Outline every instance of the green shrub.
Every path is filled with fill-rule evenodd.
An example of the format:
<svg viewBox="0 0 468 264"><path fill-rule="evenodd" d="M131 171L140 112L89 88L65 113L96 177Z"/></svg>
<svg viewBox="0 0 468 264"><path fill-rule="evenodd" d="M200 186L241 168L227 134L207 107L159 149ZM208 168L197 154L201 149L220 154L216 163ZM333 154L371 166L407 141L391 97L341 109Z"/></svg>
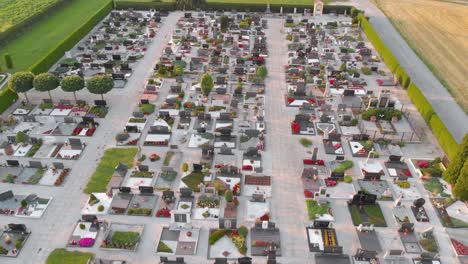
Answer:
<svg viewBox="0 0 468 264"><path fill-rule="evenodd" d="M14 67L13 62L13 61L10 54L8 54L8 53L4 55L5 62L6 66L8 69L12 69Z"/></svg>
<svg viewBox="0 0 468 264"><path fill-rule="evenodd" d="M134 232L128 231L130 232L115 231L111 239L112 243L131 244L135 244L139 241L140 237L140 235L138 232Z"/></svg>
<svg viewBox="0 0 468 264"><path fill-rule="evenodd" d="M80 229L83 230L84 230L86 226L84 225L86 224L80 223L79 226Z"/></svg>
<svg viewBox="0 0 468 264"><path fill-rule="evenodd" d="M7 109L18 99L18 95L14 92L9 89L2 89L4 90L0 91L0 113L2 113Z"/></svg>
<svg viewBox="0 0 468 264"><path fill-rule="evenodd" d="M98 212L103 212L105 208L104 207L103 205L99 205L97 208Z"/></svg>
<svg viewBox="0 0 468 264"><path fill-rule="evenodd" d="M353 167L354 166L353 161L346 160L342 162L341 162L339 166L337 166L334 170L334 172L344 172L349 169Z"/></svg>
<svg viewBox="0 0 468 264"><path fill-rule="evenodd" d="M344 178L344 182L347 183L352 183L353 179L352 176L348 175L345 175Z"/></svg>
<svg viewBox="0 0 468 264"><path fill-rule="evenodd" d="M247 237L248 233L248 231L247 227L243 226L240 226L237 230L238 234L244 237L244 238Z"/></svg>
<svg viewBox="0 0 468 264"><path fill-rule="evenodd" d="M227 234L228 230L224 229L218 229L210 234L209 239L209 244L212 245L213 245L226 234Z"/></svg>
<svg viewBox="0 0 468 264"><path fill-rule="evenodd" d="M444 180L452 184L455 184L461 173L463 167L465 163L468 158L468 134L466 135L465 135L457 151L457 153L450 163L446 170L443 172L443 176Z"/></svg>
<svg viewBox="0 0 468 264"><path fill-rule="evenodd" d="M183 172L187 172L189 167L187 163L185 162L182 164L182 168L181 168Z"/></svg>
<svg viewBox="0 0 468 264"><path fill-rule="evenodd" d="M365 75L371 75L372 73L372 71L370 67L364 66L362 67L361 68L361 72Z"/></svg>
<svg viewBox="0 0 468 264"><path fill-rule="evenodd" d="M371 108L361 113L364 120L370 120L372 116L376 116L377 118L378 119L383 119L389 121L391 121L393 117L397 117L399 121L404 113L400 110L392 109Z"/></svg>
<svg viewBox="0 0 468 264"><path fill-rule="evenodd" d="M225 195L226 202L232 202L233 200L233 194L231 190L227 190L224 195Z"/></svg>
<svg viewBox="0 0 468 264"><path fill-rule="evenodd" d="M440 118L435 114L433 114L430 120L429 125L429 126L437 139L440 145L450 159L454 159L456 156L458 148L458 144L457 142L453 137Z"/></svg>

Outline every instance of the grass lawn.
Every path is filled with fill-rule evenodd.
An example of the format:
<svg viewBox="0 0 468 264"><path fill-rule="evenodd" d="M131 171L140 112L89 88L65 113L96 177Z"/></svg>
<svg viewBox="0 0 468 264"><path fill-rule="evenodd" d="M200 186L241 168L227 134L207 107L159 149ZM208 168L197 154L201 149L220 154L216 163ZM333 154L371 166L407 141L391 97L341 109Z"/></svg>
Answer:
<svg viewBox="0 0 468 264"><path fill-rule="evenodd" d="M308 214L310 220L314 220L318 217L316 217L317 213L319 215L327 214L330 207L330 205L329 204L325 204L319 205L316 201L311 199L307 199L306 202Z"/></svg>
<svg viewBox="0 0 468 264"><path fill-rule="evenodd" d="M197 192L199 192L199 187L197 186L201 183L203 183L203 180L205 176L206 175L201 172L193 172L186 176L187 177L182 178L182 181L190 188L194 191Z"/></svg>
<svg viewBox="0 0 468 264"><path fill-rule="evenodd" d="M357 226L363 222L358 208L356 205L352 205L351 207L350 205L350 211L352 219L354 225Z"/></svg>
<svg viewBox="0 0 468 264"><path fill-rule="evenodd" d="M61 248L59 249L55 249L51 252L46 261L46 264L87 264L89 259L93 258L95 254L77 251L69 251L65 249Z"/></svg>
<svg viewBox="0 0 468 264"><path fill-rule="evenodd" d="M450 217L451 223L452 221L452 226L455 228L466 228L468 227L468 223L463 221L456 218Z"/></svg>
<svg viewBox="0 0 468 264"><path fill-rule="evenodd" d="M468 24L468 9L465 3L457 3L449 1L415 0L404 0L400 1L388 0L373 0L377 5L390 19L392 23L405 39L409 45L443 84L452 94L454 98L467 113L468 111L468 99L466 87L466 77L468 74L468 68L466 63L468 60L468 48L465 31Z"/></svg>
<svg viewBox="0 0 468 264"><path fill-rule="evenodd" d="M125 164L130 168L131 168L134 158L138 150L137 148L113 148L106 150L96 170L89 181L84 191L86 193L90 194L93 192L106 192L106 187L112 176L118 163L121 162Z"/></svg>
<svg viewBox="0 0 468 264"><path fill-rule="evenodd" d="M4 47L0 48L0 54L9 53L13 59L14 68L9 71L14 72L28 68L47 55L52 50L63 40L87 21L101 8L109 1L107 0L74 0L62 9L50 15L48 19L41 20L33 27L25 32L19 37Z"/></svg>
<svg viewBox="0 0 468 264"><path fill-rule="evenodd" d="M386 226L385 218L384 217L380 208L380 206L376 205L368 205L364 206L364 211L366 214L368 218L369 223L373 224L377 226Z"/></svg>
<svg viewBox="0 0 468 264"><path fill-rule="evenodd" d="M433 177L429 179L424 183L424 188L428 191L433 195L435 196L439 194L444 197L445 196L451 196L443 192L444 190L444 189L443 185L438 178L434 177Z"/></svg>

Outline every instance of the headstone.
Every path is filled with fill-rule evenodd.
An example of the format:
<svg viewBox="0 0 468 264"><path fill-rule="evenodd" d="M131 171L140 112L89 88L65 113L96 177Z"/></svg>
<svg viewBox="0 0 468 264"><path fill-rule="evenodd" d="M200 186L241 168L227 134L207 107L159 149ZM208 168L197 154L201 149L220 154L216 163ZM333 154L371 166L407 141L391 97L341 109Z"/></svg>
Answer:
<svg viewBox="0 0 468 264"><path fill-rule="evenodd" d="M53 162L52 164L54 168L59 169L64 169L64 164L61 162Z"/></svg>
<svg viewBox="0 0 468 264"><path fill-rule="evenodd" d="M68 140L70 144L71 148L71 149L76 150L80 150L84 147L82 147L82 143L80 139L78 138L69 138Z"/></svg>

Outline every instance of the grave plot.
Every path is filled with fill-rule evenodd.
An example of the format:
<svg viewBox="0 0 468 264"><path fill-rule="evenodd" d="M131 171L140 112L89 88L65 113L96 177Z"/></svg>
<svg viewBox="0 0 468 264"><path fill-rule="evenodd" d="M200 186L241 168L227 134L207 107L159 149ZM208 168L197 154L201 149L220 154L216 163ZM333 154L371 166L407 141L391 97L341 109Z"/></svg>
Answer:
<svg viewBox="0 0 468 264"><path fill-rule="evenodd" d="M237 138L235 135L231 135L232 130L228 128L224 128L220 130L219 129L219 133L216 133L215 136L213 145L216 149L217 148L225 147L233 149L236 148L237 144Z"/></svg>
<svg viewBox="0 0 468 264"><path fill-rule="evenodd" d="M417 175L423 180L423 185L426 190L434 197L452 197L452 192L450 184L446 182L441 178L442 174L445 169L441 162L440 158L433 160L409 159L409 166L413 167Z"/></svg>
<svg viewBox="0 0 468 264"><path fill-rule="evenodd" d="M141 133L132 133L125 131L117 134L115 138L117 142L117 146L133 146L137 144L141 136Z"/></svg>
<svg viewBox="0 0 468 264"><path fill-rule="evenodd" d="M144 189L142 189L140 194L135 194L132 199L130 203L130 205L127 211L127 215L128 215L151 216L156 205L158 198L158 196L153 194L153 189L152 187L148 187ZM148 190L144 193L143 190Z"/></svg>
<svg viewBox="0 0 468 264"><path fill-rule="evenodd" d="M393 200L393 193L387 181L383 180L363 180L359 179L358 182L359 186L361 190L377 196L377 199L383 201L389 201Z"/></svg>
<svg viewBox="0 0 468 264"><path fill-rule="evenodd" d="M171 116L176 116L178 115L182 105L181 101L178 96L179 95L168 95L164 101L161 105L160 109L163 111L167 112Z"/></svg>
<svg viewBox="0 0 468 264"><path fill-rule="evenodd" d="M415 182L411 181L404 177L400 177L398 180L394 179L394 180L391 184L396 196L403 200L410 200L412 201L421 197L421 195L418 190L416 186Z"/></svg>
<svg viewBox="0 0 468 264"><path fill-rule="evenodd" d="M193 169L194 170L189 173L188 172L183 175L182 174L182 179L180 184L180 188L187 187L191 189L196 192L200 192L200 184L204 183L208 183L212 181L212 176L208 169L208 168L203 169L203 166L199 164L193 164Z"/></svg>
<svg viewBox="0 0 468 264"><path fill-rule="evenodd" d="M68 240L67 247L75 247L84 248L93 247L99 234L100 226L96 218L95 220L88 219L81 220L77 221L77 223L74 228L73 231ZM86 220L91 220L87 222Z"/></svg>
<svg viewBox="0 0 468 264"><path fill-rule="evenodd" d="M340 140L337 140L323 139L323 143L325 150L326 154L337 155L344 155L344 150L342 144Z"/></svg>
<svg viewBox="0 0 468 264"><path fill-rule="evenodd" d="M410 223L412 222L412 218L410 218L410 215L407 207L403 205L397 205L392 209L393 215L398 225L400 226L404 223Z"/></svg>
<svg viewBox="0 0 468 264"><path fill-rule="evenodd" d="M466 206L460 201L454 201L450 198L429 198L437 212L439 219L444 227L457 228L464 228L468 227L468 210Z"/></svg>
<svg viewBox="0 0 468 264"><path fill-rule="evenodd" d="M203 133L207 131L211 131L213 129L213 125L214 123L212 119L211 114L206 114L200 113L195 120L194 126L193 129L200 133Z"/></svg>
<svg viewBox="0 0 468 264"><path fill-rule="evenodd" d="M218 193L224 194L224 192L228 190L233 191L235 186L237 185L241 185L242 176L241 171L240 169L235 166L227 165L221 165L216 168L215 174L215 178L213 182L213 185Z"/></svg>
<svg viewBox="0 0 468 264"><path fill-rule="evenodd" d="M377 196L372 194L368 194L360 191L352 197L354 198L348 202L348 205L353 223L356 227L363 223L368 223L372 224L377 227L387 227L387 225L384 216L378 203L376 202Z"/></svg>
<svg viewBox="0 0 468 264"><path fill-rule="evenodd" d="M317 106L317 102L316 98L308 88L307 88L305 83L297 83L295 84L289 84L287 88L288 88L288 92L285 96L286 102L286 106L291 107L301 107L305 104L309 104L314 107ZM296 71L296 68L292 68L288 69L289 72L294 71Z"/></svg>
<svg viewBox="0 0 468 264"><path fill-rule="evenodd" d="M247 247L246 243L248 232L248 228L242 226L237 229L210 229L209 234L209 238L208 255L208 259L220 258L235 259L242 257L247 253Z"/></svg>
<svg viewBox="0 0 468 264"><path fill-rule="evenodd" d="M192 119L191 116L192 116L190 108L191 104L190 103L188 108L186 105L188 103L185 103L184 106L184 110L179 112L179 121L177 125L177 129L182 129L185 131L187 131L190 127L192 123Z"/></svg>
<svg viewBox="0 0 468 264"><path fill-rule="evenodd" d="M362 249L369 252L382 252L382 250L377 233L375 229L373 224L363 223L365 224L360 224L356 229L361 246L361 250Z"/></svg>
<svg viewBox="0 0 468 264"><path fill-rule="evenodd" d="M378 155L375 155L375 151L371 152L374 148L374 144L372 140L369 140L365 141L349 141L348 143L351 149L352 155L354 157L368 157L370 152L374 154L372 157L378 157Z"/></svg>
<svg viewBox="0 0 468 264"><path fill-rule="evenodd" d="M24 224L16 224L10 223L3 228L0 232L0 256L5 257L17 257L20 253L28 238L31 233Z"/></svg>
<svg viewBox="0 0 468 264"><path fill-rule="evenodd" d="M174 182L177 177L177 173L173 168L169 167L162 168L161 172L156 180L155 187L156 190L160 190L171 189Z"/></svg>
<svg viewBox="0 0 468 264"><path fill-rule="evenodd" d="M398 231L402 243L406 252L412 254L418 254L423 252L421 247L419 243L419 240L417 236L414 232L414 223L405 222L400 225L400 227Z"/></svg>
<svg viewBox="0 0 468 264"><path fill-rule="evenodd" d="M63 143L58 143L57 146L52 154L55 158L60 159L73 160L77 160L80 156L86 145L78 138L69 138Z"/></svg>
<svg viewBox="0 0 468 264"><path fill-rule="evenodd" d="M129 207L134 194L130 192L129 188L125 187L123 187L118 193L114 193L112 199L110 206L110 210L107 212L110 214L118 214L122 215L126 213Z"/></svg>
<svg viewBox="0 0 468 264"><path fill-rule="evenodd" d="M310 252L323 252L327 248L331 249L335 252L343 251L339 245L335 229L330 226L331 221L314 221L313 227L306 227L309 249Z"/></svg>
<svg viewBox="0 0 468 264"><path fill-rule="evenodd" d="M106 214L111 206L112 198L112 196L110 196L106 193L92 193L89 198L87 202L81 211L82 215L99 215Z"/></svg>
<svg viewBox="0 0 468 264"><path fill-rule="evenodd" d="M452 246L457 256L468 256L468 230L466 229L447 229L446 231L449 235Z"/></svg>
<svg viewBox="0 0 468 264"><path fill-rule="evenodd" d="M315 135L316 133L315 127L311 115L303 114L297 114L294 120L291 124L291 130L293 134L311 135Z"/></svg>
<svg viewBox="0 0 468 264"><path fill-rule="evenodd" d="M276 227L274 223L270 222L257 222L251 230L250 237L251 244L250 251L252 256L267 256L268 250L273 246L275 249L275 256L281 256L281 245L280 230Z"/></svg>
<svg viewBox="0 0 468 264"><path fill-rule="evenodd" d="M165 115L165 118L157 118L154 122L150 129L146 138L145 137L144 146L167 146L171 138L172 133L171 132L172 126L174 119L168 115Z"/></svg>
<svg viewBox="0 0 468 264"><path fill-rule="evenodd" d="M425 209L423 205L425 204L425 199L423 198L419 198L413 201L413 205L411 206L411 210L416 219L416 221L421 222L428 222L430 221Z"/></svg>
<svg viewBox="0 0 468 264"><path fill-rule="evenodd" d="M245 151L244 151L242 159L242 171L252 171L260 173L262 172L262 156L258 149L254 148L250 148Z"/></svg>
<svg viewBox="0 0 468 264"><path fill-rule="evenodd" d="M132 189L139 189L139 187L144 186L153 186L155 180L154 175L155 177L155 172L153 171L149 171L149 167L145 165L141 165L137 168L133 169L122 185L124 187L128 187Z"/></svg>
<svg viewBox="0 0 468 264"><path fill-rule="evenodd" d="M53 198L41 198L34 194L30 194L19 200L20 202L20 207L17 208L15 216L19 217L32 218L41 218L45 211L49 205L52 199ZM15 195L14 199L20 198Z"/></svg>
<svg viewBox="0 0 468 264"><path fill-rule="evenodd" d="M434 253L438 253L439 251L439 247L436 239L433 233L433 232L432 228L429 229L423 232L419 233L419 243L421 247L424 251Z"/></svg>
<svg viewBox="0 0 468 264"><path fill-rule="evenodd" d="M200 219L211 220L219 218L220 212L220 199L217 195L214 189L212 193L208 193L207 188L202 187L200 191L200 195L197 199L195 204L195 208L193 210L193 219Z"/></svg>
<svg viewBox="0 0 468 264"><path fill-rule="evenodd" d="M21 173L16 180L18 183L27 184L36 184L40 183L41 179L44 175L45 171L43 168L24 168L24 169Z"/></svg>
<svg viewBox="0 0 468 264"><path fill-rule="evenodd" d="M302 182L304 190L304 196L307 198L313 198L315 193L319 191L321 187L325 185L324 181L318 177L323 173L324 175L325 171L322 169L321 171L318 167L312 168L304 168L301 177Z"/></svg>
<svg viewBox="0 0 468 264"><path fill-rule="evenodd" d="M390 145L388 146L390 153L390 155L389 160L384 163L390 177L408 178L413 176L407 164L402 159L401 149L399 151L399 147L395 147Z"/></svg>
<svg viewBox="0 0 468 264"><path fill-rule="evenodd" d="M24 132L30 135L34 135L51 134L56 127L59 122L59 118L56 118L48 116L23 116L23 122L19 122L10 133L18 134L20 132Z"/></svg>
<svg viewBox="0 0 468 264"><path fill-rule="evenodd" d="M326 220L330 221L334 221L334 219L331 206L328 202L320 201L324 194L319 194L321 195L317 195L317 199L316 200L312 199L306 199L307 213L308 211L309 220L314 220L321 221Z"/></svg>
<svg viewBox="0 0 468 264"><path fill-rule="evenodd" d="M253 222L264 219L266 217L264 216L269 216L270 212L270 201L265 199L265 198L264 194L260 191L256 191L252 194L251 199L250 199L246 201L246 209L245 221L249 221Z"/></svg>
<svg viewBox="0 0 468 264"><path fill-rule="evenodd" d="M182 228L178 229L174 229L166 227L163 227L161 235L159 242L157 246L156 253L160 255L194 255L196 254L200 228L194 228L186 229Z"/></svg>
<svg viewBox="0 0 468 264"><path fill-rule="evenodd" d="M143 233L144 227L143 225L135 225L115 223L111 223L105 235L100 247L102 249L116 249L128 251L136 251Z"/></svg>
<svg viewBox="0 0 468 264"><path fill-rule="evenodd" d="M106 106L106 102L104 101L98 100L100 101L95 101L95 105L90 108L86 114L85 117L100 118L105 118L108 112L109 112L109 108Z"/></svg>
<svg viewBox="0 0 468 264"><path fill-rule="evenodd" d="M380 181L381 177L385 174L383 168L383 166L377 161L373 161L367 160L365 161L358 161L361 173L364 178L364 180L369 180Z"/></svg>
<svg viewBox="0 0 468 264"><path fill-rule="evenodd" d="M65 178L69 175L70 171L70 169L66 168L64 168L63 164L59 163L55 163L53 167L48 168L45 170L43 175L39 182L40 185L57 186L58 186L62 185L65 180Z"/></svg>
<svg viewBox="0 0 468 264"><path fill-rule="evenodd" d="M12 115L9 115L11 116L5 118L3 117L0 118L0 122L1 128L2 133L15 133L19 131L14 132L13 132L17 125L22 123L24 122L19 122L19 118L16 117ZM18 130L20 131L22 130Z"/></svg>
<svg viewBox="0 0 468 264"><path fill-rule="evenodd" d="M29 114L29 113L37 106L32 104L28 104L24 102L18 106L13 112L12 114L15 116L24 116Z"/></svg>
<svg viewBox="0 0 468 264"><path fill-rule="evenodd" d="M126 131L130 133L141 133L141 131L143 131L147 123L147 118L143 117L130 117L127 122L125 128Z"/></svg>
<svg viewBox="0 0 468 264"><path fill-rule="evenodd" d="M247 129L241 132L242 133L239 138L239 149L242 150L246 150L253 147L261 150L265 150L265 138L264 133L258 130L254 129Z"/></svg>
<svg viewBox="0 0 468 264"><path fill-rule="evenodd" d="M159 203L159 208L156 213L156 217L162 217L166 218L171 217L171 210L175 209L175 206L176 198L174 195L174 191L168 190L163 190L162 195L162 199L163 203ZM185 206L183 206L188 208L191 207L191 202L190 205Z"/></svg>
<svg viewBox="0 0 468 264"><path fill-rule="evenodd" d="M244 185L242 189L242 195L250 197L256 192L258 191L263 192L266 198L272 197L271 196L272 181L271 176L257 175L245 175L244 180Z"/></svg>
<svg viewBox="0 0 468 264"><path fill-rule="evenodd" d="M205 146L212 145L214 141L215 136L211 133L203 133L197 134L193 133L195 134L191 134L188 145L189 148L200 148Z"/></svg>
<svg viewBox="0 0 468 264"><path fill-rule="evenodd" d="M19 167L7 167L1 166L0 169L0 173L2 176L2 182L9 183L16 183L19 175L21 175L23 168Z"/></svg>

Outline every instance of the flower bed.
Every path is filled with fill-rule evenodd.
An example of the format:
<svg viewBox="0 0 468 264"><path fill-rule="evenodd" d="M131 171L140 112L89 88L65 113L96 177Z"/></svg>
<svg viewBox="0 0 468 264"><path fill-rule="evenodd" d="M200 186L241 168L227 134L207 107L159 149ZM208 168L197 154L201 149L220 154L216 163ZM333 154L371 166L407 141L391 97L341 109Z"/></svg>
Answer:
<svg viewBox="0 0 468 264"><path fill-rule="evenodd" d="M197 202L196 205L198 208L207 208L205 207L212 208L219 208L220 201L219 200L219 199L208 197L200 197Z"/></svg>
<svg viewBox="0 0 468 264"><path fill-rule="evenodd" d="M144 215L148 216L152 214L152 209L144 208L129 208L127 214L130 215Z"/></svg>
<svg viewBox="0 0 468 264"><path fill-rule="evenodd" d="M133 171L130 177L147 178L153 178L154 172L148 171Z"/></svg>
<svg viewBox="0 0 468 264"><path fill-rule="evenodd" d="M226 235L229 237L238 250L240 254L244 255L247 253L246 238L248 234L248 230L246 227L242 226L235 230L220 229L212 231L209 236L209 245L214 245L219 240Z"/></svg>
<svg viewBox="0 0 468 264"><path fill-rule="evenodd" d="M460 255L468 255L468 246L467 246L460 242L454 239L451 239L451 241L457 254Z"/></svg>
<svg viewBox="0 0 468 264"><path fill-rule="evenodd" d="M55 182L54 185L56 186L60 186L63 182L65 178L68 174L70 170L68 169L63 169L59 176Z"/></svg>
<svg viewBox="0 0 468 264"><path fill-rule="evenodd" d="M94 245L95 241L93 238L82 238L78 241L78 245L81 247L92 247Z"/></svg>
<svg viewBox="0 0 468 264"><path fill-rule="evenodd" d="M315 160L315 161L311 159L304 159L303 162L304 165L315 165L324 166L325 164L324 160Z"/></svg>
<svg viewBox="0 0 468 264"><path fill-rule="evenodd" d="M163 209L159 209L156 213L156 217L162 217L167 218L171 216L170 209L166 208L161 208Z"/></svg>

